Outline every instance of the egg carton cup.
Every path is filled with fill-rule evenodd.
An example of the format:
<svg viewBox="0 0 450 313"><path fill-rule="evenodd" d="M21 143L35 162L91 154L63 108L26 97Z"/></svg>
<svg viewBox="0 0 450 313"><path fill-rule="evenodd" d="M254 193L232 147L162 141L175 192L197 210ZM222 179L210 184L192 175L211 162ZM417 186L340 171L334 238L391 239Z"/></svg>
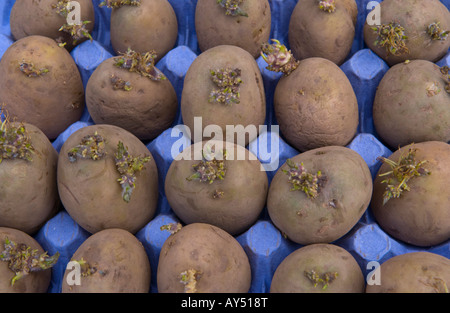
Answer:
<svg viewBox="0 0 450 313"><path fill-rule="evenodd" d="M383 144L377 134L373 123L372 106L377 86L390 67L366 46L363 39L362 29L367 15L371 10L368 0L357 0L358 14L355 38L351 51L345 63L340 66L352 85L358 101L359 113L359 124L356 135L347 147L359 153L367 164L374 179L381 164L377 157L389 157L393 152ZM159 229L165 224L181 222L171 209L164 192L164 179L173 160L172 147L176 144L186 147L191 144L190 139L178 131L183 122L179 108L173 125L152 141L144 142L157 164L159 177L159 195L157 211L154 218L134 235L142 242L150 261L152 279L150 292L157 292L156 275L160 251L170 233ZM450 241L431 247L418 247L396 240L382 230L375 220L369 206L359 222L345 235L333 243L347 250L355 257L364 275L368 275L374 268L374 264L381 264L393 256L416 251L427 251L450 258ZM257 222L243 233L235 237L248 255L252 272L251 293L265 293L270 291L271 280L276 269L285 257L302 246L287 239L272 223L265 207ZM191 64L200 53L195 31L194 14L197 0L169 0L177 16L178 22L178 37L175 47L155 65L170 79L180 101L185 76ZM246 147L256 155L263 165L274 166L267 172L269 183L281 165L299 152L288 144L279 133L273 107L273 97L275 88L282 74L267 70L265 61L260 57L256 60L263 78L267 107L266 121L267 131L263 132ZM53 293L61 292L63 276L67 265L75 251L91 234L78 225L64 209L46 223L34 237L49 254L60 253L59 261L52 269L52 279L48 292ZM89 78L98 65L115 54L110 43L109 28L111 9L97 7L101 0L93 0L95 11L95 25L92 35L94 40L85 42L75 47L71 53L80 72L85 88ZM271 38L277 39L288 47L288 29L290 16L298 0L269 0L272 15ZM15 0L1 0L0 5L0 58L13 41L9 26L9 14ZM58 153L66 139L78 129L94 124L86 108L81 119L69 127L52 142ZM440 66L450 65L450 52L443 59L436 63ZM450 10L450 0L441 0L446 5Z"/></svg>

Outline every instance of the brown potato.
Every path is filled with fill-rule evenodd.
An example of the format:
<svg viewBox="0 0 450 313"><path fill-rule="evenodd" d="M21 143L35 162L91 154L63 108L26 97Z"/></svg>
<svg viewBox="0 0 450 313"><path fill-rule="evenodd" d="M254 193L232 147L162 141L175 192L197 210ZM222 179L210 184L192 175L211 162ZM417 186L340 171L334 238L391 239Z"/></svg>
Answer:
<svg viewBox="0 0 450 313"><path fill-rule="evenodd" d="M124 129L111 125L92 125L80 129L71 135L62 146L58 160L57 177L58 187L61 200L66 210L77 223L89 232L94 233L107 228L120 228L135 233L147 224L155 214L158 196L158 174L155 161L145 145L136 137ZM127 191L126 183L122 184L118 181L123 177L116 166L116 156L119 142L122 142L131 157L151 157L147 162L143 162L143 169L135 173L135 188ZM75 160L71 160L69 153L72 149L78 146L85 136L95 137L95 133L103 138L104 148L97 147L101 154L106 153L96 160L76 156ZM96 146L86 145L88 151Z"/></svg>
<svg viewBox="0 0 450 313"><path fill-rule="evenodd" d="M296 69L287 76L283 76L279 81L276 87L274 97L274 106L276 117L282 134L288 143L301 152L320 147L334 145L344 146L350 142L355 135L359 121L357 98L349 81L344 72L335 63L323 58L309 58L301 61Z"/></svg>
<svg viewBox="0 0 450 313"><path fill-rule="evenodd" d="M328 146L307 151L292 158L277 171L270 185L268 194L267 205L269 215L275 226L291 240L304 245L315 243L330 243L340 238L352 229L360 219L369 205L372 194L372 177L369 169L363 158L356 152L346 147L334 146ZM303 168L299 167L303 164Z"/></svg>
<svg viewBox="0 0 450 313"><path fill-rule="evenodd" d="M246 51L239 47L227 45L221 45L210 49L199 55L191 65L185 77L181 100L181 111L184 124L189 128L194 141L199 140L220 139L205 133L204 129L210 125L217 125L221 129L223 136L222 140L232 141L245 146L256 137L259 130L259 125L264 125L266 110L266 101L261 73L255 59ZM213 80L211 71L218 73L226 73L227 69L240 71L241 84L236 84L239 89L237 93L231 92L227 93L229 103L213 101L211 94L215 91L220 90ZM244 130L248 127L253 128L257 131L252 135ZM201 117L202 126L194 123L195 117ZM226 125L234 127L235 132L226 132ZM196 125L203 132L199 135L195 136ZM243 131L238 130L237 125L242 125ZM240 143L239 138L243 139Z"/></svg>
<svg viewBox="0 0 450 313"><path fill-rule="evenodd" d="M31 124L23 123L26 133L33 148L31 155L31 160L21 159L16 158L12 159L4 158L0 164L0 179L2 187L0 189L0 226L14 228L30 234L37 232L43 225L47 221L60 209L60 201L56 181L56 173L58 156L57 152L43 132ZM19 127L19 123L14 123L10 126L6 125L6 127ZM17 138L24 138L16 134Z"/></svg>
<svg viewBox="0 0 450 313"><path fill-rule="evenodd" d="M363 29L364 35L364 39L368 47L384 60L391 66L404 61L419 59L435 62L442 58L447 52L450 46L450 38L434 39L428 33L428 27L434 23L439 23L439 28L444 32L450 30L450 13L443 3L438 0L431 0L427 1L417 0L385 0L380 3L380 11L379 16L381 24L386 26L390 33L394 33L394 29L398 33L407 37L402 41L397 38L379 37L378 32L381 29L376 25L368 25L366 21ZM387 38L387 44L383 47L383 43Z"/></svg>
<svg viewBox="0 0 450 313"><path fill-rule="evenodd" d="M106 60L99 65L90 77L86 87L86 103L89 113L96 124L105 124L116 125L129 131L142 140L152 140L165 130L171 126L175 118L178 106L177 96L173 87L168 79L161 81L155 81L136 72L131 72L126 69L119 68L115 65L115 58L113 57ZM129 84L130 90L115 88L112 80L119 79Z"/></svg>
<svg viewBox="0 0 450 313"><path fill-rule="evenodd" d="M145 250L141 242L134 236L126 230L113 228L100 231L86 239L75 252L71 259L81 265L79 273L77 273L75 267L66 269L63 279L62 288L62 293L146 293L150 290L151 273L149 260ZM75 275L80 274L78 285Z"/></svg>
<svg viewBox="0 0 450 313"><path fill-rule="evenodd" d="M74 60L66 49L62 48L52 39L42 36L34 35L22 38L11 45L6 51L0 61L0 103L4 103L11 116L34 125L43 131L50 140L54 139L69 126L80 119L84 109L84 89L80 74Z"/></svg>
<svg viewBox="0 0 450 313"><path fill-rule="evenodd" d="M373 120L377 132L384 141L393 149L415 142L415 143L434 140L439 141L450 142L450 96L445 90L446 83L438 65L426 60L414 60L406 64L398 64L391 67L382 79L377 89L373 105Z"/></svg>
<svg viewBox="0 0 450 313"><path fill-rule="evenodd" d="M368 284L366 288L366 293L448 293L450 284L450 260L444 256L424 251L419 252L412 252L394 256L383 263L379 269L379 284Z"/></svg>
<svg viewBox="0 0 450 313"><path fill-rule="evenodd" d="M168 237L163 246L160 254L157 272L157 285L159 293L181 293L185 292L212 293L243 293L248 292L251 282L251 270L248 258L242 247L235 238L223 230L215 226L202 223L194 223L183 227L175 233Z"/></svg>
<svg viewBox="0 0 450 313"><path fill-rule="evenodd" d="M340 66L349 54L352 46L355 35L355 27L358 10L355 0L342 0L336 1L334 12L328 12L321 9L317 0L302 0L297 3L291 16L289 25L288 40L294 56L300 60L312 57L322 57L330 60Z"/></svg>
<svg viewBox="0 0 450 313"><path fill-rule="evenodd" d="M143 53L151 50L155 50L157 57L157 61L170 51L175 45L178 33L178 24L176 15L170 3L166 0L147 0L141 2L139 6L132 6L126 5L112 10L110 27L111 33L111 43L113 48L117 54L125 52L130 48L138 52Z"/></svg>
<svg viewBox="0 0 450 313"><path fill-rule="evenodd" d="M74 41L69 32L59 30L63 25L67 24L67 18L57 12L57 8L51 7L58 4L58 0L42 0L38 1L32 0L16 0L12 8L10 16L10 22L11 32L15 40L17 40L32 35L39 35L48 37L66 44L65 46L68 50L88 39L88 37L84 37L77 40L74 45ZM95 22L94 6L91 0L76 0L80 5L80 22L89 21L90 23L85 24L85 28L88 32L92 32Z"/></svg>
<svg viewBox="0 0 450 313"><path fill-rule="evenodd" d="M382 229L392 236L407 243L419 246L430 246L438 244L450 239L450 196L448 190L450 183L450 147L447 143L436 141L430 141L405 146L394 152L388 159L402 166L392 166L386 162L381 166L374 181L374 186L371 209L378 223ZM401 182L392 175L379 176L382 174L389 173L393 170L412 174L416 172L415 176L404 181L402 186L410 189L402 191L397 198L392 191L392 197L387 197L388 185L392 185L393 189L397 190ZM410 175L399 175L402 182L405 177ZM411 155L409 153L410 149L415 149L415 153ZM391 180L386 184L384 180ZM399 162L402 157L405 161Z"/></svg>
<svg viewBox="0 0 450 313"><path fill-rule="evenodd" d="M8 262L0 260L0 293L45 293L50 285L51 277L51 269L44 270L30 273L16 280L13 285L11 283L16 274L8 266ZM22 244L31 247L31 251L36 249L38 254L44 253L44 251L38 242L32 237L26 233L16 229L5 227L0 227L0 255L4 250L5 239L7 239L17 244L17 245Z"/></svg>
<svg viewBox="0 0 450 313"><path fill-rule="evenodd" d="M261 50L261 45L269 40L271 28L271 12L268 0L250 1L244 1L239 6L248 16L237 15L235 16L226 14L227 10L220 5L217 1L205 0L198 0L195 13L195 27L200 50L205 51L213 47L220 45L232 45L240 47L249 52L255 58L259 57Z"/></svg>
<svg viewBox="0 0 450 313"><path fill-rule="evenodd" d="M170 205L175 214L185 223L203 222L218 226L232 235L237 235L248 229L257 220L265 205L268 187L268 181L267 174L261 170L261 164L257 158L245 148L239 145L233 144L226 145L222 142L199 142L187 148L172 162L165 179L165 194ZM213 147L215 151L226 149L226 159L222 160L225 172L223 179L215 179L210 176L191 179L192 175L200 173L202 169L194 170L197 165L210 167L216 171L220 171L216 162L222 163L216 158L212 162L202 158L202 149L205 154L209 147ZM217 157L222 159L223 152Z"/></svg>
<svg viewBox="0 0 450 313"><path fill-rule="evenodd" d="M347 251L341 247L331 244L312 244L299 248L286 257L277 268L273 277L270 289L270 293L363 293L365 290L365 283L363 274L358 264L352 255Z"/></svg>

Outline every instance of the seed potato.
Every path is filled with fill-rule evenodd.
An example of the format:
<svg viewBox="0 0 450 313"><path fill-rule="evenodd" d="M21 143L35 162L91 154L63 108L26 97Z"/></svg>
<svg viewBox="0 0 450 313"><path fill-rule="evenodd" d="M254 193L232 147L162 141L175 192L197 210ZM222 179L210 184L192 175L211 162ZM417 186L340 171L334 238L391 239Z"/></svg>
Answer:
<svg viewBox="0 0 450 313"><path fill-rule="evenodd" d="M367 293L449 293L448 287L450 284L450 260L438 254L423 251L421 252L412 252L398 255L391 258L381 264L379 276L380 284L367 285L366 290Z"/></svg>
<svg viewBox="0 0 450 313"><path fill-rule="evenodd" d="M49 287L52 273L50 269L40 271L32 272L18 279L12 285L12 280L16 274L8 266L8 262L0 260L0 293L45 293ZM40 244L31 236L24 232L13 228L5 227L0 227L0 256L4 251L5 247L4 245L6 240L12 241L18 245L22 244L31 248L29 250L36 250L37 254L42 255L44 251Z"/></svg>
<svg viewBox="0 0 450 313"><path fill-rule="evenodd" d="M60 197L65 208L71 217L82 227L90 233L94 233L107 228L119 228L127 230L133 234L146 225L153 217L156 210L158 195L158 174L155 161L145 145L136 137L129 132L117 126L96 124L79 129L68 138L61 148L58 161L57 180ZM119 142L123 143L129 157L136 158L148 158L147 161L132 162L128 159L128 164L132 167L140 162L143 166L141 170L120 173L117 164L124 162L122 157L117 158L119 151ZM98 155L97 159L92 159L91 155ZM134 189L132 186L133 176L135 185ZM127 153L123 153L124 158ZM86 154L85 159L82 154Z"/></svg>
<svg viewBox="0 0 450 313"><path fill-rule="evenodd" d="M261 164L254 155L242 146L230 143L209 141L210 142L199 142L185 149L172 163L168 171L165 181L165 194L170 205L175 214L186 224L197 222L208 223L219 227L233 235L237 235L243 232L256 222L265 205L268 187L268 181L267 174L261 170ZM215 149L216 154L211 155L212 160L203 158L202 149L205 154L209 146ZM227 154L223 158L224 149ZM220 174L223 169L223 176Z"/></svg>
<svg viewBox="0 0 450 313"><path fill-rule="evenodd" d="M296 69L287 76L281 77L276 87L274 95L274 107L276 118L279 124L281 133L288 143L301 152L325 146L331 146L335 145L344 146L350 142L355 135L359 121L357 98L348 79L342 70L335 63L323 58L309 58L301 61Z"/></svg>
<svg viewBox="0 0 450 313"><path fill-rule="evenodd" d="M201 140L218 139L214 133L208 134L205 130L210 125L216 125L220 127L222 140L232 141L245 146L256 137L260 125L264 125L266 113L266 101L261 73L255 59L246 51L239 47L228 45L220 45L212 48L200 54L189 67L184 82L181 99L181 110L183 122L191 131L191 137L193 141ZM227 124L236 128L234 133L227 133L226 128ZM246 127L255 127L256 131L253 135L245 131ZM196 139L194 132L199 127L202 133ZM201 117L201 125L193 123L196 117ZM242 125L242 131L236 127ZM244 138L243 143L241 143L239 138ZM217 84L213 80L217 78ZM223 88L218 86L224 84ZM220 80L222 74L224 78Z"/></svg>

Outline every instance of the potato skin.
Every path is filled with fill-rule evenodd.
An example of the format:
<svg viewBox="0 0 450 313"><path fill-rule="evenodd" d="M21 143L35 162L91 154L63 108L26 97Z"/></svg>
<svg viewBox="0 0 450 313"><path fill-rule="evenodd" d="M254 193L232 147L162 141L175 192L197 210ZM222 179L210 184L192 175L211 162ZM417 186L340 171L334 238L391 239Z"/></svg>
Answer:
<svg viewBox="0 0 450 313"><path fill-rule="evenodd" d="M114 56L101 63L92 74L86 86L86 104L92 118L96 124L105 124L116 125L129 131L142 140L151 140L155 138L165 130L171 126L175 118L178 106L177 96L171 83L168 79L163 81L154 81L137 73L118 68L114 64ZM112 75L130 83L132 89L128 91L122 90L115 90L111 82Z"/></svg>
<svg viewBox="0 0 450 313"><path fill-rule="evenodd" d="M198 142L184 150L172 163L168 171L165 181L165 193L168 201L173 211L183 222L188 224L196 222L200 222L212 224L221 228L234 236L248 229L258 218L265 205L268 188L268 181L267 174L261 170L261 164L253 154L243 147L234 144L230 151L222 142L214 142L222 148L226 149L230 157L234 155L234 158L225 162L227 170L224 180L216 180L211 184L196 180L190 181L186 179L196 172L192 168L201 161L195 157L196 146L201 151L207 142ZM222 196L214 198L216 191L224 192ZM237 157L241 153L246 155L244 160Z"/></svg>
<svg viewBox="0 0 450 313"><path fill-rule="evenodd" d="M352 46L355 34L355 26L358 9L355 0L336 1L336 10L331 13L326 12L320 9L317 0L302 0L297 3L291 16L289 26L288 38L291 50L296 59L301 60L312 57L322 57L330 60L340 66L349 54Z"/></svg>
<svg viewBox="0 0 450 313"><path fill-rule="evenodd" d="M240 47L249 52L254 58L258 58L261 52L261 47L263 43L268 42L271 29L271 12L268 0L250 1L244 1L239 7L248 14L248 17L242 16L233 17L225 14L226 10L219 5L217 1L205 0L198 0L195 13L195 27L200 50L205 51L213 47L220 45L232 45Z"/></svg>
<svg viewBox="0 0 450 313"><path fill-rule="evenodd" d="M357 99L349 80L338 66L329 60L322 58L309 58L301 61L298 67L288 76L281 77L276 87L274 95L274 108L277 120L282 134L288 143L301 152L325 146L337 145L344 146L352 140L356 132L359 121Z"/></svg>
<svg viewBox="0 0 450 313"><path fill-rule="evenodd" d="M58 160L57 177L58 187L61 200L66 210L76 222L90 233L94 233L107 228L122 228L134 234L148 223L155 214L158 195L158 174L155 161L144 144L129 132L116 126L99 124L85 127L72 134L63 145L60 151L60 156ZM116 168L114 157L117 150L117 145L121 140L132 157L143 156L150 156L151 160L144 165L144 169L137 173L136 186L128 203L122 199L122 187L118 181L120 175ZM68 151L79 144L82 138L87 135L92 135L96 132L106 140L106 156L100 160L78 159L71 164L68 157Z"/></svg>
<svg viewBox="0 0 450 313"><path fill-rule="evenodd" d="M388 177L380 177L379 174L390 171L391 167L385 163L381 166L374 181L374 186L371 209L380 227L390 235L407 243L419 246L431 246L444 242L450 238L450 212L449 208L450 198L448 187L450 183L450 147L447 143L436 141L430 141L402 147L388 158L397 162L401 154L406 154L409 148L413 147L417 149L415 158L419 162L425 160L429 161L423 167L431 172L431 174L410 179L407 183L411 190L403 192L399 198L392 198L383 206L383 196L386 186L380 182Z"/></svg>
<svg viewBox="0 0 450 313"><path fill-rule="evenodd" d="M311 244L298 249L293 252L285 258L277 268L273 277L270 289L270 293L363 293L365 290L365 283L362 271L355 259L348 251L336 245L330 244ZM315 286L313 282L309 280L305 273L313 270L320 275L328 272L337 273L336 279L330 283L324 290L322 283Z"/></svg>
<svg viewBox="0 0 450 313"><path fill-rule="evenodd" d="M85 277L81 277L80 285L74 284L70 286L67 282L67 277L73 269L65 271L62 286L62 293L148 293L150 288L151 275L150 264L147 254L141 242L134 236L126 230L113 228L103 230L91 236L84 241L72 256L71 261L76 261L85 260L91 268L96 268L96 272Z"/></svg>
<svg viewBox="0 0 450 313"><path fill-rule="evenodd" d="M367 46L391 66L406 60L411 60L420 59L435 62L441 59L447 52L450 46L450 38L440 41L431 39L427 32L427 27L434 22L440 22L440 27L444 30L450 30L450 13L441 1L437 0L424 1L420 0L385 0L380 3L381 10L380 15L381 24L388 24L395 21L405 28L405 34L408 38L406 42L409 52L396 56L387 52L385 48L375 45L377 38L376 32L371 29L373 26L368 25L366 21L363 29L364 37Z"/></svg>
<svg viewBox="0 0 450 313"><path fill-rule="evenodd" d="M359 220L369 205L372 193L372 177L367 165L358 153L346 147L333 146L314 149L300 154L290 159L295 163L303 163L308 173L315 174L320 170L327 180L315 199L310 199L302 190L291 191L292 185L288 181L288 175L281 171L290 169L286 164L282 165L275 175L269 187L267 206L269 215L275 226L291 240L302 245L317 243L331 243L346 234Z"/></svg>
<svg viewBox="0 0 450 313"><path fill-rule="evenodd" d="M4 103L11 116L34 125L43 131L50 140L54 139L69 126L80 119L84 108L84 89L78 69L73 59L67 50L62 48L51 38L35 35L23 38L12 44L6 51L0 61L0 103ZM30 62L38 69L47 68L49 72L37 77L28 77L19 69L22 61Z"/></svg>
<svg viewBox="0 0 450 313"><path fill-rule="evenodd" d="M202 117L202 133L203 136L197 136L203 140L211 139L203 131L208 125L219 125L223 131L224 136L223 140L226 140L226 125L256 126L256 130L259 130L259 125L264 125L266 110L266 101L261 73L257 64L253 57L246 51L239 47L227 45L220 45L212 48L204 52L197 57L191 65L185 77L181 100L181 111L184 124L191 130L192 140L197 141L196 136L192 134L195 128L194 121L194 117ZM241 69L241 78L243 82L240 86L240 103L231 105L226 105L221 103L209 102L210 92L218 88L211 79L210 70L223 69L228 68L234 69L237 68ZM250 137L247 133L245 140L245 146L256 137ZM239 143L236 139L231 137L235 143Z"/></svg>
<svg viewBox="0 0 450 313"><path fill-rule="evenodd" d="M0 164L0 181L3 182L0 192L0 226L14 228L22 231L28 234L33 234L39 230L47 220L49 220L61 207L61 203L59 198L56 180L56 173L58 156L57 152L43 132L36 127L27 123L23 123L34 149L31 162L29 161L17 159L4 159Z"/></svg>
<svg viewBox="0 0 450 313"><path fill-rule="evenodd" d="M419 252L412 252L399 255L393 257L381 264L379 276L381 285L366 285L366 293L445 293L450 283L450 260L444 256L424 251Z"/></svg>
<svg viewBox="0 0 450 313"><path fill-rule="evenodd" d="M375 127L378 134L390 147L395 149L413 142L436 141L450 142L450 96L445 91L445 85L439 66L429 61L423 60L414 60L407 64L398 64L391 67L382 79L377 89L373 106L373 118Z"/></svg>
<svg viewBox="0 0 450 313"><path fill-rule="evenodd" d="M58 0L42 0L38 1L32 0L16 0L12 8L10 16L10 22L11 32L15 40L17 40L32 35L39 35L48 37L55 40L61 38L62 42L66 42L65 48L70 51L74 46L70 34L63 31L59 31L60 27L67 23L66 19L57 13L52 7ZM80 4L81 14L80 21L91 21L86 25L86 29L91 33L94 28L95 20L94 8L92 0L77 0ZM87 40L87 37L77 41L76 45Z"/></svg>
<svg viewBox="0 0 450 313"><path fill-rule="evenodd" d="M170 3L166 0L147 0L141 2L140 6L125 6L112 10L110 27L111 33L111 43L113 48L117 54L126 52L128 48L141 53L147 52L154 49L157 55L156 61L158 61L174 47L178 33L178 24L176 15Z"/></svg>
<svg viewBox="0 0 450 313"><path fill-rule="evenodd" d="M193 223L183 227L177 232L168 237L163 246L160 254L157 272L157 279L158 293L183 293L185 286L180 281L180 274L185 271L191 269L201 272L201 276L197 281L196 288L198 293L245 293L249 291L251 280L251 270L247 255L235 238L223 230L215 226L203 223Z"/></svg>
<svg viewBox="0 0 450 313"><path fill-rule="evenodd" d="M0 261L0 293L45 293L50 285L51 275L51 269L31 273L19 279L11 287L11 279L15 276L14 272L9 269L7 262ZM36 240L25 232L13 228L5 227L0 227L0 253L4 248L4 243L6 238L18 244L22 243L32 248L37 250L39 254L44 253L44 250Z"/></svg>

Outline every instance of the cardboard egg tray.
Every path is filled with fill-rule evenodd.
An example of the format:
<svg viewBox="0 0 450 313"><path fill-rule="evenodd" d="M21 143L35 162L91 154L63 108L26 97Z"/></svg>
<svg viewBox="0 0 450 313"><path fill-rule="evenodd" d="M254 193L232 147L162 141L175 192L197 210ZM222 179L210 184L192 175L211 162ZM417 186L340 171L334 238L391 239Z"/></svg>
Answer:
<svg viewBox="0 0 450 313"><path fill-rule="evenodd" d="M367 15L372 9L367 7L369 0L356 0L359 11L355 38L351 52L341 68L350 80L358 100L360 121L356 135L348 147L359 153L366 162L374 178L381 163L376 159L381 156L387 157L393 152L382 144L376 133L372 118L372 105L378 83L389 68L385 62L365 46L362 33L362 29ZM272 278L277 267L286 256L302 246L285 238L282 234L272 223L265 207L258 221L242 234L236 237L249 257L252 270L252 283L249 292L254 293L269 292ZM160 250L170 233L159 229L163 225L179 221L167 202L164 192L164 179L172 161L171 148L173 143L180 140L190 141L173 131L175 126L182 124L180 110L172 126L151 142L144 142L155 160L159 171L159 200L156 215L146 226L136 233L136 237L141 241L147 252L152 270L151 292L157 292L156 275ZM350 232L333 243L344 248L354 256L365 276L373 269L368 262L375 261L381 263L394 256L412 251L429 251L450 258L450 240L439 245L425 248L408 245L391 237L383 231L373 218L369 207L363 216ZM180 102L184 79L190 65L200 53L197 42L194 23L194 14L197 0L169 0L175 11L178 19L179 29L176 46L157 63L157 67L165 74L174 86ZM90 235L73 220L67 212L63 210L47 222L34 237L49 254L60 253L60 259L52 270L52 280L48 292L56 293L61 291L62 279L67 264L76 250ZM101 0L93 0L95 11L95 27L92 35L95 40L83 42L70 52L79 69L85 87L90 76L100 63L114 55L110 42L109 28L111 9L97 7ZM278 167L272 171L267 171L269 182L279 167L289 158L299 153L274 132L269 127L276 124L273 108L273 96L276 85L281 75L267 70L265 61L260 56L256 61L260 68L264 82L267 105L266 124L269 130L263 133L247 147L251 151L264 163L273 161L266 152L259 148L258 143L263 139L278 146ZM269 0L272 15L271 36L289 47L287 36L290 16L298 0ZM4 52L13 42L9 26L9 13L15 0L1 0L0 5L0 59ZM93 123L86 109L81 119L66 129L53 143L57 151L71 134L77 130ZM437 65L450 65L450 52ZM450 0L441 1L450 9Z"/></svg>

